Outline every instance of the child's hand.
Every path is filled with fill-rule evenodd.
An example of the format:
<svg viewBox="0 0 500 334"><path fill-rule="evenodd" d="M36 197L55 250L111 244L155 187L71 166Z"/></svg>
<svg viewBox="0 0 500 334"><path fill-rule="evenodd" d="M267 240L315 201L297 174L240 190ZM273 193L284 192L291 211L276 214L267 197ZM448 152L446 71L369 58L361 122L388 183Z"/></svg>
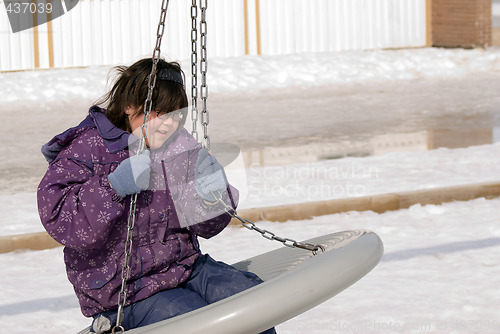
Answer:
<svg viewBox="0 0 500 334"><path fill-rule="evenodd" d="M141 154L132 156L121 162L114 172L110 173L108 176L108 180L115 191L123 198L128 195L139 193L140 191L148 189L150 176L151 165L150 158L150 152L147 150Z"/></svg>
<svg viewBox="0 0 500 334"><path fill-rule="evenodd" d="M214 157L210 155L206 149L201 149L197 158L195 175L196 187L197 192L200 197L209 202L214 202L218 199L214 197L212 193L224 191L227 187L227 182L223 168L218 161Z"/></svg>

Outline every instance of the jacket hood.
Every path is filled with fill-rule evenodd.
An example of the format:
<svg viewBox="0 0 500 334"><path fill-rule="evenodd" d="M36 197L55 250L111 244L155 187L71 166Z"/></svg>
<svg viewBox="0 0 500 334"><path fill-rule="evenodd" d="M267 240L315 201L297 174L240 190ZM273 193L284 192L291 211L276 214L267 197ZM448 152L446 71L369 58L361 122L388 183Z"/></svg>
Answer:
<svg viewBox="0 0 500 334"><path fill-rule="evenodd" d="M106 116L103 109L96 106L90 108L88 116L78 125L67 130L55 136L47 143L42 146L41 151L44 156L49 163L55 160L59 153L77 137L84 131L90 128L96 128L103 139L106 146L111 153L115 153L126 148L130 144L129 140L135 141L139 139L134 136L131 137L130 133L120 129L110 122Z"/></svg>

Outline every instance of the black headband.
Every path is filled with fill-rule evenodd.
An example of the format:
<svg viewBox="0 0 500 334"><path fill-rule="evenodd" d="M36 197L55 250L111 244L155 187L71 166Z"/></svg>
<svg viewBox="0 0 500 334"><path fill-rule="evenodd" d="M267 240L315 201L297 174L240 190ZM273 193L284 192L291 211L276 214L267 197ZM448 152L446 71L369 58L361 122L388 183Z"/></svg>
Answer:
<svg viewBox="0 0 500 334"><path fill-rule="evenodd" d="M184 85L183 80L181 73L169 68L165 68L167 69L160 69L158 73L157 74L158 79L162 80L171 81L177 83L181 85Z"/></svg>
<svg viewBox="0 0 500 334"><path fill-rule="evenodd" d="M181 73L176 71L176 70L170 68L166 68L164 69L160 69L157 74L157 79L162 80L174 82L184 86L183 79ZM132 87L134 87L137 81L137 77L135 77L132 84Z"/></svg>

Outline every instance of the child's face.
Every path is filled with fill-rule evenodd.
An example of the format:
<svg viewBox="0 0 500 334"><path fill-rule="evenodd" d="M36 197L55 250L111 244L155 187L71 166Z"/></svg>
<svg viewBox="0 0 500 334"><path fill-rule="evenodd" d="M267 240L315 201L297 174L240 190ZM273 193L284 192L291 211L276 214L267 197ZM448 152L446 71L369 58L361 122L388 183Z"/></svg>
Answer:
<svg viewBox="0 0 500 334"><path fill-rule="evenodd" d="M172 135L178 128L182 114L176 111L168 113L164 113L152 111L149 116L149 120L147 123L147 127L146 144L149 148L154 149L160 148ZM140 138L141 137L140 130L142 126L144 118L144 113L143 113L130 107L129 112L125 112L129 115L130 126L133 134Z"/></svg>

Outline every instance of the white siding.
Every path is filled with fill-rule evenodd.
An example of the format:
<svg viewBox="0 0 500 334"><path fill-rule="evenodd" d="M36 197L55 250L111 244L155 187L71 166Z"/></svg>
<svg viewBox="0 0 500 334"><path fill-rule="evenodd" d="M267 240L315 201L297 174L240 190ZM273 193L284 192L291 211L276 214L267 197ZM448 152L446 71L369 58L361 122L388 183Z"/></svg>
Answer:
<svg viewBox="0 0 500 334"><path fill-rule="evenodd" d="M0 0L0 71L33 69L37 58L40 68L50 68L50 47L53 52L53 60L55 68L126 63L152 55L156 39L157 24L160 14L161 0L81 0L75 8L52 22L52 34L48 31L48 23L14 34L11 30L3 1ZM325 52L347 50L411 47L426 46L426 0L260 0L260 42L262 54L273 55L302 52ZM245 55L244 0L209 0L207 16L208 26L208 57L229 57ZM191 1L170 0L164 39L162 43L162 55L171 60L189 59L191 51L190 33L191 25ZM249 54L257 54L256 0L248 0L248 34ZM35 38L40 48L35 55ZM49 41L49 34L52 35L52 47Z"/></svg>

